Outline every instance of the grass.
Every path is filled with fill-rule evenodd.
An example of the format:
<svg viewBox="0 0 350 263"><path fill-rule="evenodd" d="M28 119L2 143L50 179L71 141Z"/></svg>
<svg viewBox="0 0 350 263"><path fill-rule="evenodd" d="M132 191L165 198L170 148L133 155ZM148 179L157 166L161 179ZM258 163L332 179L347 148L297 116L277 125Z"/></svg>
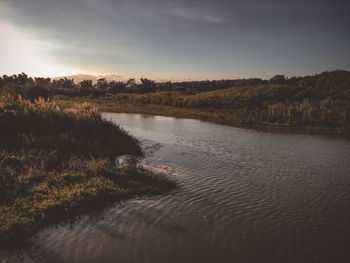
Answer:
<svg viewBox="0 0 350 263"><path fill-rule="evenodd" d="M317 134L350 137L349 129L319 126L310 126L298 127L284 123L272 122L255 122L244 117L246 113L239 109L226 109L204 108L188 108L169 106L150 104L124 103L107 98L102 98L98 99L91 99L87 101L97 107L102 111L107 112L134 113L157 115L172 117L197 119L224 125L274 132L290 133ZM71 107L76 102L82 101L82 98L78 99L74 99L58 100L58 103L67 107Z"/></svg>
<svg viewBox="0 0 350 263"><path fill-rule="evenodd" d="M55 103L41 99L31 102L20 98L2 97L0 105L0 246L17 243L25 240L42 227L62 220L74 218L78 215L102 208L114 202L135 196L160 194L170 190L176 188L176 183L165 176L153 173L138 166L136 162L131 160L124 167L116 167L114 161L115 157L122 154L143 155L138 141L119 127L107 121L101 119L97 109L86 103L77 106L74 112L65 110Z"/></svg>

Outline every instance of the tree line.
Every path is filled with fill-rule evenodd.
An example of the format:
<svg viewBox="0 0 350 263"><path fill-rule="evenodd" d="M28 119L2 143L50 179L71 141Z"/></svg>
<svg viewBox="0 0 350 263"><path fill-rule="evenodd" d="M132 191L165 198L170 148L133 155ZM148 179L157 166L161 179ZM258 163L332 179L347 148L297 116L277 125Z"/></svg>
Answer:
<svg viewBox="0 0 350 263"><path fill-rule="evenodd" d="M47 98L51 97L60 98L66 98L81 97L89 99L94 98L107 98L119 103L142 104L152 104L195 109L207 111L218 111L222 110L230 111L243 123L277 123L298 126L316 125L334 127L349 127L350 117L350 71L336 70L308 76L287 78L283 75L277 75L267 80L255 78L245 79L201 81L167 82L158 83L142 77L139 82L132 78L124 82L120 81L108 81L104 78L98 79L95 84L90 80L86 80L76 83L71 79L65 78L54 80L47 78L31 78L24 73L16 75L0 77L0 95L9 93L13 96L20 94L25 98L32 100L39 97Z"/></svg>
<svg viewBox="0 0 350 263"><path fill-rule="evenodd" d="M46 97L58 95L72 97L83 97L87 96L96 97L101 97L113 94L130 93L142 94L165 91L177 91L187 95L192 95L209 91L228 89L234 87L242 87L262 85L277 85L310 86L315 88L315 92L322 90L326 87L332 88L337 87L341 89L349 84L349 71L345 71L337 70L314 75L315 76L295 77L287 78L283 75L277 75L267 80L257 78L241 79L208 80L204 81L163 82L157 83L153 80L142 78L138 82L133 78L126 81L109 81L105 78L99 78L95 84L90 80L84 80L77 83L66 77L58 79L43 78L37 77L33 78L28 76L24 73L10 76L4 75L0 78L0 92L14 94L19 93L30 98L40 95Z"/></svg>

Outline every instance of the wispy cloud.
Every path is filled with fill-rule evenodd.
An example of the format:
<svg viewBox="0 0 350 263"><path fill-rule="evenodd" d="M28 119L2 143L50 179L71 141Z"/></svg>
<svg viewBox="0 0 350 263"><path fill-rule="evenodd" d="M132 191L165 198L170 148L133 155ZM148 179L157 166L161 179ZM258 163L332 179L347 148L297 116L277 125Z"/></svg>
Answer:
<svg viewBox="0 0 350 263"><path fill-rule="evenodd" d="M19 29L17 38L26 37L25 42L5 40L2 44L0 67L3 72L8 72L8 64L29 71L34 67L29 63L23 63L27 53L34 54L38 61L53 61L68 68L78 68L93 74L116 72L125 75L148 73L164 77L195 76L229 76L233 74L243 76L251 73L280 72L282 68L293 71L289 74L304 74L298 71L307 61L310 72L318 72L321 64L334 68L350 68L348 47L350 42L349 26L350 18L347 13L349 5L339 3L345 1L310 0L140 0L0 0L1 19ZM15 52L11 45L19 49L29 47L31 51L16 57L19 61L16 65L10 63ZM10 34L6 32L4 39L9 39ZM31 64L44 65L44 63L38 62ZM12 50L10 54L4 50Z"/></svg>
<svg viewBox="0 0 350 263"><path fill-rule="evenodd" d="M183 7L175 7L166 9L162 9L162 13L166 15L175 17L179 19L184 19L190 21L206 23L211 24L223 24L228 22L228 20L224 18L223 17L222 15L218 15L206 11L193 9L182 6Z"/></svg>

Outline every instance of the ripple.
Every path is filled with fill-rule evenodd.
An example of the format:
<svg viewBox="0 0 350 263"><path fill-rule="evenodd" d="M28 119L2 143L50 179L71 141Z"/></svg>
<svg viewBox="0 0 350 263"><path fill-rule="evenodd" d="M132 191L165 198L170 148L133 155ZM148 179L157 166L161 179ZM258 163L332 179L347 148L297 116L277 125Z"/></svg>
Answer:
<svg viewBox="0 0 350 263"><path fill-rule="evenodd" d="M24 252L25 262L300 262L350 262L349 246L350 242L350 141L308 136L271 134L218 125L197 121L172 118L144 118L136 114L120 114L108 113L107 117L141 139L145 154L143 161L145 167L176 177L182 187L178 190L166 195L135 199L119 203L95 217L88 215L72 225L68 224L43 230L32 241L39 248ZM11 260L11 256L0 253L0 257Z"/></svg>

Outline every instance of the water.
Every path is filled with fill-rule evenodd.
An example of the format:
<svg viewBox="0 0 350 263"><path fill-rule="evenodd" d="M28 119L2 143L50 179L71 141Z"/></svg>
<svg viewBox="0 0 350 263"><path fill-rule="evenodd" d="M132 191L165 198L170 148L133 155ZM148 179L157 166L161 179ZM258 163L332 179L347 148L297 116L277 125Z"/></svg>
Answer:
<svg viewBox="0 0 350 263"><path fill-rule="evenodd" d="M103 117L118 124L142 141L146 154L144 164L167 173L179 182L180 189L163 196L135 199L120 203L98 214L86 216L74 223L45 229L32 239L33 248L22 253L16 252L6 258L8 263L19 258L26 262L201 262L350 262L350 141L339 139L305 135L272 134L218 125L195 120L130 114L104 113Z"/></svg>

